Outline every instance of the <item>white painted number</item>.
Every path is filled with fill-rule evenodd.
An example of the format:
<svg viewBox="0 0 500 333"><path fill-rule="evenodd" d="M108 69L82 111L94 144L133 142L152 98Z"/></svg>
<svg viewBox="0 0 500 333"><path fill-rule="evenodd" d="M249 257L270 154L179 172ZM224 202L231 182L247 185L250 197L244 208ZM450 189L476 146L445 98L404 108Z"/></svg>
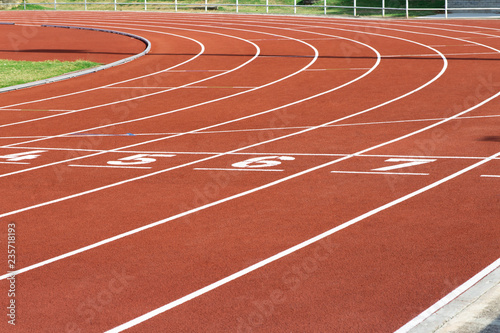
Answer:
<svg viewBox="0 0 500 333"><path fill-rule="evenodd" d="M391 162L400 163L398 164L380 168L374 169L371 170L373 171L388 171L403 168L419 165L429 163L436 161L436 159L419 159L397 158L391 158L386 160L386 162Z"/></svg>
<svg viewBox="0 0 500 333"><path fill-rule="evenodd" d="M11 154L0 156L0 159L5 159L10 162L16 162L24 160L31 160L36 158L40 156L40 153L47 152L43 150L35 150L33 151L18 153Z"/></svg>
<svg viewBox="0 0 500 333"><path fill-rule="evenodd" d="M296 159L294 157L286 156L265 156L261 157L251 158L244 161L239 162L232 164L233 167L238 168L265 168L279 165L283 162L280 161L292 160Z"/></svg>
<svg viewBox="0 0 500 333"><path fill-rule="evenodd" d="M172 157L176 155L166 154L137 154L135 155L130 156L123 158L121 158L115 161L108 161L107 164L112 165L122 166L139 165L152 163L156 161L155 157Z"/></svg>

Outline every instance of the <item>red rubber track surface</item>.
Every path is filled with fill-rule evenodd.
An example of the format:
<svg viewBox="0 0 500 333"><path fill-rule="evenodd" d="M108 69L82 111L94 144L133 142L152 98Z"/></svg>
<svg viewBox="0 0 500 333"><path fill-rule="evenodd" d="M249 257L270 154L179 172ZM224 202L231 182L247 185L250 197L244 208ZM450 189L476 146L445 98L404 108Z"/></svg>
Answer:
<svg viewBox="0 0 500 333"><path fill-rule="evenodd" d="M100 32L39 27L45 23L106 29L140 35L153 43L149 54L120 66L77 78L0 95L0 120L1 244L7 244L9 224L15 224L16 244L15 280L16 326L10 325L4 315L1 332L101 332L115 328L136 332L393 332L500 257L500 178L500 101L496 96L500 90L500 21L470 21L358 20L311 17L74 12L0 12L0 22L13 22L17 25L1 25L0 57L14 59L88 59L106 64L142 52L144 43L128 37ZM0 305L5 312L9 302L7 272L12 270L3 254Z"/></svg>

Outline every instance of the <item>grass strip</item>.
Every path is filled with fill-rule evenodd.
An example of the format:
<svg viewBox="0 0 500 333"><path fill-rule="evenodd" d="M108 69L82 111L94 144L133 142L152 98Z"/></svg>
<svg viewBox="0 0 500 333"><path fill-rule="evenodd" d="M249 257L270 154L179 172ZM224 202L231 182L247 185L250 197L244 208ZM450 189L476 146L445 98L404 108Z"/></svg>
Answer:
<svg viewBox="0 0 500 333"><path fill-rule="evenodd" d="M100 65L100 64L84 60L70 61L49 60L40 62L30 61L25 61L3 60L0 59L0 88L26 83L45 79L76 71L82 70Z"/></svg>

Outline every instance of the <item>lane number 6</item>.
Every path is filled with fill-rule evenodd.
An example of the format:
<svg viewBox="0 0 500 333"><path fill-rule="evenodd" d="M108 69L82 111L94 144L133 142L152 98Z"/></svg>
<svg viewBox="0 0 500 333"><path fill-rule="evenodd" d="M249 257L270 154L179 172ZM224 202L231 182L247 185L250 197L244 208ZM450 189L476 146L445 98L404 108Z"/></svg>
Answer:
<svg viewBox="0 0 500 333"><path fill-rule="evenodd" d="M252 158L239 162L232 164L233 167L238 168L266 168L275 166L279 165L284 161L288 161L295 160L295 157L285 156L265 156L263 157L258 157Z"/></svg>

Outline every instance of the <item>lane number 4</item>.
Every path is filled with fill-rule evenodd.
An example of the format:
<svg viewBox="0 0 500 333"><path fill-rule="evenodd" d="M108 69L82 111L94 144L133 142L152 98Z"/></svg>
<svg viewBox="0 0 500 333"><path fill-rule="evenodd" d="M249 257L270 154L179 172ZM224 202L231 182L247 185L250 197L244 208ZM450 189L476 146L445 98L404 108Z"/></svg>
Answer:
<svg viewBox="0 0 500 333"><path fill-rule="evenodd" d="M45 150L33 150L35 151L30 151L26 152L18 153L11 154L0 156L0 159L6 159L6 161L12 162L16 162L26 160L30 160L35 159L41 155L39 154L46 152Z"/></svg>

